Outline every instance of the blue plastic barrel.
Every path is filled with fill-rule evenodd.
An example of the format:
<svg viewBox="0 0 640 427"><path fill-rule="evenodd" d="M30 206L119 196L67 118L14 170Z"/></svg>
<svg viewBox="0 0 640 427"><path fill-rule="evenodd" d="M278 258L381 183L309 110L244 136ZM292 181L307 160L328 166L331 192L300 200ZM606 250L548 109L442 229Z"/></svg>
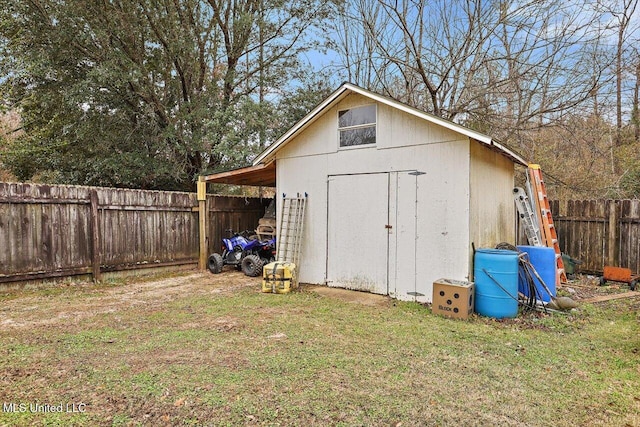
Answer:
<svg viewBox="0 0 640 427"><path fill-rule="evenodd" d="M540 299L545 302L549 302L552 296L556 297L556 257L555 250L549 247L535 246L523 246L517 246L519 250L528 254L528 258L531 263L544 283L550 290L552 295L550 296L538 279L534 275L533 279L536 289L536 299ZM528 297L529 295L529 287L525 280L521 271L519 282L519 291Z"/></svg>
<svg viewBox="0 0 640 427"><path fill-rule="evenodd" d="M478 314L499 319L516 317L518 312L517 294L518 290L518 253L514 251L494 249L479 249L475 252L474 261L475 303L475 310Z"/></svg>

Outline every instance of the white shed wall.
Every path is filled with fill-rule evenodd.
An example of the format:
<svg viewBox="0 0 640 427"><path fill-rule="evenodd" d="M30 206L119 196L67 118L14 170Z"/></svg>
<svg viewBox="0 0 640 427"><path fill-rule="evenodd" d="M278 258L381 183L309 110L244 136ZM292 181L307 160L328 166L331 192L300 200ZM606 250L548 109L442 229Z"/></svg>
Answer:
<svg viewBox="0 0 640 427"><path fill-rule="evenodd" d="M302 265L300 271L300 281L304 283L321 284L325 282L326 263L327 203L327 155L315 155L313 156L278 159L276 164L277 178L277 214L280 215L281 209L281 199L283 193L292 196L306 192L309 194L306 208L304 241L301 252Z"/></svg>
<svg viewBox="0 0 640 427"><path fill-rule="evenodd" d="M338 149L337 110L372 103L370 99L357 95L350 95L325 113L276 153L278 201L282 195L307 192L309 196L305 226L305 242L302 250L301 283L323 284L327 279L328 208L328 179L332 176L375 173L389 173L389 230L388 279L389 293L397 298L431 302L432 282L441 277L461 280L469 277L470 241L488 241L494 227L480 218L495 218L507 202L501 193L507 187L506 196L510 197L513 180L513 164L507 159L481 147L464 136L385 105L377 104L377 145ZM386 225L370 223L370 219L365 215L358 230L352 230L353 254L357 255L358 245L366 244L367 230ZM363 180L353 180L363 186L352 190L359 192L376 192L376 188L362 184ZM492 234L503 236L505 218L500 218L499 233ZM409 172L417 170L426 174L413 177Z"/></svg>
<svg viewBox="0 0 640 427"><path fill-rule="evenodd" d="M471 190L470 207L472 214L469 218L470 224L470 237L476 248L492 248L500 242L515 243L515 206L513 192L515 168L514 164L503 156L479 144L471 144L471 159L470 176Z"/></svg>

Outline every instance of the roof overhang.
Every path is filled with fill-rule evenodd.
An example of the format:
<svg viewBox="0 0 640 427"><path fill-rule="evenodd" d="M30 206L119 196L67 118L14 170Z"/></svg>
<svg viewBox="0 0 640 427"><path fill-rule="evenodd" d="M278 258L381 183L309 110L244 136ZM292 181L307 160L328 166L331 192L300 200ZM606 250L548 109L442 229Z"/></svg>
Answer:
<svg viewBox="0 0 640 427"><path fill-rule="evenodd" d="M257 165L273 161L277 151L288 143L310 125L328 109L332 107L351 93L356 93L381 103L400 110L468 137L502 154L517 164L526 166L529 164L522 157L510 149L494 140L488 136L455 123L417 109L388 97L380 95L349 83L345 83L316 107L281 137L256 157L253 164Z"/></svg>
<svg viewBox="0 0 640 427"><path fill-rule="evenodd" d="M208 183L216 183L236 185L262 186L267 187L276 187L276 167L275 160L267 164L262 163L255 165L236 169L204 176L204 181Z"/></svg>

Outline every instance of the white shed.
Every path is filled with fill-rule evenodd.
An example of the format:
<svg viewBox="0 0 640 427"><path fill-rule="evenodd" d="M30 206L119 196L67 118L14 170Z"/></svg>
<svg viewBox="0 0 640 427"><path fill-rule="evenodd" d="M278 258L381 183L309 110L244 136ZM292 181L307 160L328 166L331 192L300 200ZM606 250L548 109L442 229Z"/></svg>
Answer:
<svg viewBox="0 0 640 427"><path fill-rule="evenodd" d="M512 194L515 164L528 165L520 156L487 136L351 84L345 83L279 139L258 156L247 172L274 170L277 195L308 193L304 243L300 268L300 282L353 289L388 295L403 300L431 301L432 284L437 278L472 279L472 247L492 247L501 241L515 242L515 208Z"/></svg>

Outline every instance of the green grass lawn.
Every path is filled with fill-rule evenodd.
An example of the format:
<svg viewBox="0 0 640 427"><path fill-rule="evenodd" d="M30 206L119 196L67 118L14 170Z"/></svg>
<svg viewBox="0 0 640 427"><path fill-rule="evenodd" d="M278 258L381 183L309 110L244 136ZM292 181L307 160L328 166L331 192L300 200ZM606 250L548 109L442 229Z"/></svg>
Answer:
<svg viewBox="0 0 640 427"><path fill-rule="evenodd" d="M261 294L257 279L229 292L186 292L161 301L139 301L135 304L117 304L88 316L59 318L20 327L3 327L0 336L0 399L4 406L0 416L0 425L216 425L345 425L558 426L597 425L640 426L640 316L637 311L640 298L585 305L570 315L527 315L505 322L476 316L464 322L433 315L428 308L418 304L392 301L378 306L355 304L319 295L304 288L286 295ZM41 302L47 306L41 316L52 316L54 306L79 306L102 296L104 284L0 295L0 305ZM55 408L62 403L64 413L35 411L28 407L37 403ZM0 314L15 321L21 315L5 308ZM108 286L124 289L131 285L118 284ZM15 413L5 405L16 403Z"/></svg>

